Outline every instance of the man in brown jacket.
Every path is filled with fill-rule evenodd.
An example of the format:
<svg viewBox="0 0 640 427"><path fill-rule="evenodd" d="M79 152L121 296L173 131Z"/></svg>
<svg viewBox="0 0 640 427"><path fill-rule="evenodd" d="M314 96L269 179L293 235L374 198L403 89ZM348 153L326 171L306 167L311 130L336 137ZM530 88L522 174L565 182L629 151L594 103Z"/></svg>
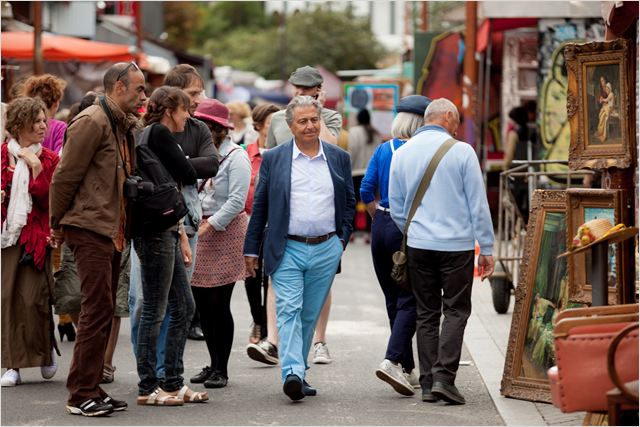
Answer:
<svg viewBox="0 0 640 427"><path fill-rule="evenodd" d="M99 103L86 109L73 119L68 129L63 158L56 169L52 181L50 193L51 227L53 231L53 242L57 245L65 241L74 254L81 285L81 310L73 356L67 383L70 394L66 408L70 414L97 416L127 409L126 402L111 398L99 385L102 375L104 353L112 319L120 266L120 256L125 244L126 212L126 199L122 196L126 173L131 173L134 167L134 140L130 132L137 123L137 113L146 99L144 75L134 62L114 64L104 75L105 100L111 119Z"/></svg>

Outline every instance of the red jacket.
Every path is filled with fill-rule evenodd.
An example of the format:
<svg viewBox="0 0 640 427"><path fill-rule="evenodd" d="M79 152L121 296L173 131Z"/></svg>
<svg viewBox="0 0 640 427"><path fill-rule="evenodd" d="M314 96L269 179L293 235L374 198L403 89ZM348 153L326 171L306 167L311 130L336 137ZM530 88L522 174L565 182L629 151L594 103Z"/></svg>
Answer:
<svg viewBox="0 0 640 427"><path fill-rule="evenodd" d="M258 142L256 142L246 145L246 150L250 160L251 164L251 175L250 184L247 196L245 207L247 214L251 214L254 196L256 179L258 175L262 161L262 157L259 150Z"/></svg>
<svg viewBox="0 0 640 427"><path fill-rule="evenodd" d="M43 147L39 157L42 164L43 169L36 179L30 178L29 191L32 197L32 209L20 234L19 244L24 246L26 252L33 255L35 266L39 269L43 269L48 237L50 233L49 222L49 188L55 168L59 160L58 155L52 151ZM11 184L13 176L13 168L9 168L9 161L8 144L2 144L1 151L1 188L6 194L1 210L3 223L6 216L11 194Z"/></svg>

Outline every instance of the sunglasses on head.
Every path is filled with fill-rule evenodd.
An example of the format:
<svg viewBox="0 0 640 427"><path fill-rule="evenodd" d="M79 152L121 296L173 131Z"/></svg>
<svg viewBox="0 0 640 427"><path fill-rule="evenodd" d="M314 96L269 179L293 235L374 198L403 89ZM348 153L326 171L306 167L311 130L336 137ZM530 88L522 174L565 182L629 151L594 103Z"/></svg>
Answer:
<svg viewBox="0 0 640 427"><path fill-rule="evenodd" d="M116 81L119 81L122 77L126 75L131 67L133 67L135 70L140 71L140 69L138 65L133 61L132 61L119 73L116 79Z"/></svg>

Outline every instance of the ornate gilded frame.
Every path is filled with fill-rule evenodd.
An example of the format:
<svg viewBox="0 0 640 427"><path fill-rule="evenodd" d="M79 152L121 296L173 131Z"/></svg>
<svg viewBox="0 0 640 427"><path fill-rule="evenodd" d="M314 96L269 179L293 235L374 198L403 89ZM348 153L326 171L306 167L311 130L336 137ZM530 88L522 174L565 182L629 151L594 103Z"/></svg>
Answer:
<svg viewBox="0 0 640 427"><path fill-rule="evenodd" d="M567 113L571 131L571 140L569 152L569 167L574 170L582 168L603 169L612 167L627 168L634 164L635 156L635 133L631 108L629 94L630 87L629 62L630 55L628 42L624 38L611 41L576 44L572 43L565 46L564 53L568 76ZM611 129L602 134L598 126L594 135L594 126L599 124L603 104L599 101L600 96L596 92L600 90L595 88L606 73L611 79L615 98L613 112L607 115L603 128Z"/></svg>
<svg viewBox="0 0 640 427"><path fill-rule="evenodd" d="M628 224L628 219L623 204L625 191L617 189L608 190L600 189L567 189L567 246L571 245L572 239L577 232L578 227L585 222L585 209L589 208L602 209L612 209L614 225L621 222ZM575 302L591 304L592 291L587 271L587 253L580 253L568 258L569 278L569 299ZM608 303L612 305L621 303L628 272L625 263L624 251L628 250L626 245L620 243L615 245L616 249L615 257L616 277L615 286L609 286Z"/></svg>
<svg viewBox="0 0 640 427"><path fill-rule="evenodd" d="M534 401L551 402L550 388L545 373L544 378L527 377L523 373L523 362L526 342L531 319L532 305L534 301L535 280L546 218L548 213L560 213L566 216L566 191L552 190L536 190L533 194L524 251L520 267L518 286L515 290L515 303L508 343L501 387L501 394L505 396ZM566 257L553 262L553 264L566 262ZM561 252L565 249L560 246L555 249Z"/></svg>

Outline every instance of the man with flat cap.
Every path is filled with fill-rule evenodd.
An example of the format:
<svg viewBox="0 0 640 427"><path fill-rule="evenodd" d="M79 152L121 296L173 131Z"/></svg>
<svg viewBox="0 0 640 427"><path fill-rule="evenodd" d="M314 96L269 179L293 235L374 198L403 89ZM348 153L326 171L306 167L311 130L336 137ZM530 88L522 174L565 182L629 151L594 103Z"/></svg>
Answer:
<svg viewBox="0 0 640 427"><path fill-rule="evenodd" d="M296 69L290 76L289 81L293 86L293 97L300 96L310 96L316 99L324 106L326 93L322 88L323 78L319 71L315 68L307 65ZM291 140L293 136L285 119L285 109L273 114L269 128L266 144L266 148L272 148L285 142ZM340 134L342 123L342 117L338 112L323 107L321 112L320 133L320 138L325 141L333 144L337 144L337 140Z"/></svg>

